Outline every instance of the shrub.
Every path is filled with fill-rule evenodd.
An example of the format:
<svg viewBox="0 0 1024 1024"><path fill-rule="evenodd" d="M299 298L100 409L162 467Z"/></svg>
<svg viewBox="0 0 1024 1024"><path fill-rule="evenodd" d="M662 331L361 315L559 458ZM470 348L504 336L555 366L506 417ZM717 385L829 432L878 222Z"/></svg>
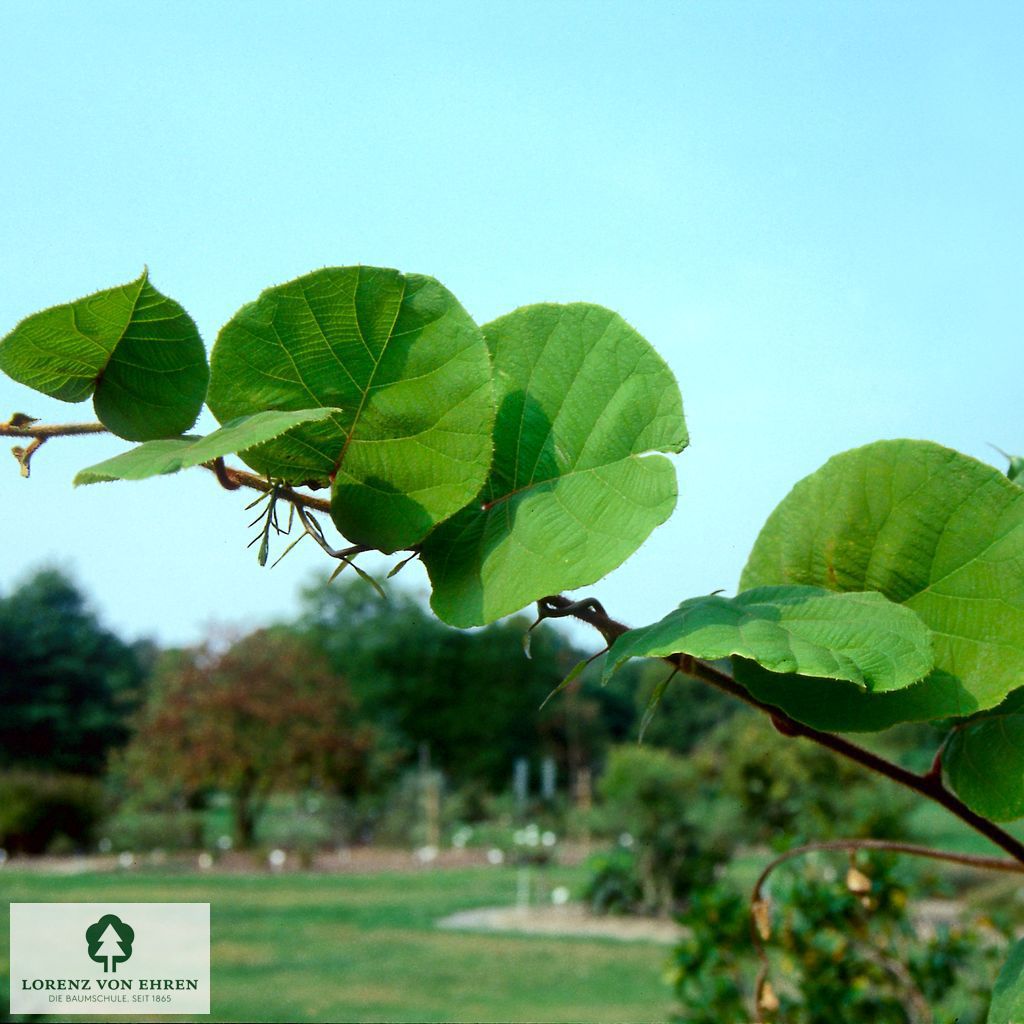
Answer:
<svg viewBox="0 0 1024 1024"><path fill-rule="evenodd" d="M602 805L593 818L595 825L604 835L628 837L639 898L633 902L634 909L665 913L677 908L693 888L710 882L715 868L729 853L734 826L729 800L715 799L714 807L695 763L665 751L625 745L611 750L605 773L597 786ZM607 881L626 870L627 859L616 853L618 859L597 865ZM621 892L635 891L630 886L623 886Z"/></svg>
<svg viewBox="0 0 1024 1024"><path fill-rule="evenodd" d="M583 892L583 898L595 913L627 913L641 903L643 894L638 875L638 867L636 857L632 851L621 846L593 854L587 860L585 865L588 875Z"/></svg>
<svg viewBox="0 0 1024 1024"><path fill-rule="evenodd" d="M189 850L203 846L204 820L203 812L192 810L131 810L123 808L103 823L102 837L110 843L110 849L117 851L145 851L159 849L167 851Z"/></svg>
<svg viewBox="0 0 1024 1024"><path fill-rule="evenodd" d="M762 1005L763 1018L795 1024L902 1024L930 1018L930 1007L937 1020L959 1020L961 1024L982 1024L987 1006L987 987L996 969L1003 943L984 935L966 913L957 929L942 929L927 937L918 933L911 918L907 887L921 882L913 870L886 857L858 857L858 868L870 878L869 892L853 892L843 885L840 859L809 856L802 865L785 865L772 877L771 934L765 945L769 966L768 978L779 1004L773 1013ZM691 1024L712 1024L750 1019L758 966L752 935L749 899L728 878L695 895L680 920L687 933L674 950L674 986L680 1005L679 1020Z"/></svg>
<svg viewBox="0 0 1024 1024"><path fill-rule="evenodd" d="M784 844L834 837L910 838L906 817L915 803L909 794L887 787L878 777L804 739L784 736L766 726L761 717L742 710L715 728L703 739L691 756L695 772L723 799L734 805L735 844Z"/></svg>
<svg viewBox="0 0 1024 1024"><path fill-rule="evenodd" d="M53 775L29 772L0 772L0 845L11 854L42 854L55 845L79 850L88 847L103 810L103 792L100 783L90 778L71 775Z"/></svg>

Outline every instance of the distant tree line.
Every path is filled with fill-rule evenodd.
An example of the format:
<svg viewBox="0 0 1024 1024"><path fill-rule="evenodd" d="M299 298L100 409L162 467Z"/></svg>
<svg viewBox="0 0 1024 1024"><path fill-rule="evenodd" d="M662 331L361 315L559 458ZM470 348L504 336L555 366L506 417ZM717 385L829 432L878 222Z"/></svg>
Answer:
<svg viewBox="0 0 1024 1024"><path fill-rule="evenodd" d="M6 711L0 722L0 771L17 774L18 794L38 785L24 774L101 777L114 766L115 792L185 808L199 808L215 790L233 798L236 837L243 845L252 842L256 820L271 793L308 786L341 795L384 790L425 755L452 787L482 796L508 790L515 760L553 758L565 791L582 771L590 778L613 745L635 738L648 700L664 672L630 666L602 688L595 666L545 705L544 701L578 662L593 652L580 650L564 632L547 623L531 635L529 657L523 650L529 620L521 616L468 632L443 625L410 593L393 588L386 601L359 578L307 589L297 619L246 634L215 637L193 648L160 651L152 643L124 641L100 622L78 585L57 570L41 571L0 599L0 690ZM646 741L684 752L709 725L727 716L733 707L712 691L681 684L669 688Z"/></svg>

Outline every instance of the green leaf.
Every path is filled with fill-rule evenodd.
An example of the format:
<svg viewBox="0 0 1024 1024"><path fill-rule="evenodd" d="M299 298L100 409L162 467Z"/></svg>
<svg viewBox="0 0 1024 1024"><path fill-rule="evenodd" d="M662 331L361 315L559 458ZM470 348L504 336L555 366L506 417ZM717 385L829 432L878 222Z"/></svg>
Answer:
<svg viewBox="0 0 1024 1024"><path fill-rule="evenodd" d="M897 693L867 693L837 682L826 691L813 679L770 673L749 663L737 662L737 679L759 698L779 707L796 719L821 729L847 731L878 730L903 721L965 716L996 705L1024 679L1024 491L992 467L928 441L882 441L838 455L798 484L768 518L742 576L741 587L795 583L842 591L875 590L915 611L932 631L936 669L926 679Z"/></svg>
<svg viewBox="0 0 1024 1024"><path fill-rule="evenodd" d="M583 673L593 659L585 658L578 661L569 672L545 698L537 710L543 710L546 705L554 698L561 693Z"/></svg>
<svg viewBox="0 0 1024 1024"><path fill-rule="evenodd" d="M765 586L746 591L733 598L713 595L689 599L657 623L631 630L617 639L610 652L603 672L606 679L630 658L684 654L710 661L735 655L754 660L771 671L849 681L866 691L881 692L902 688L924 677L933 666L930 632L913 612L891 602L878 592L838 594L811 586Z"/></svg>
<svg viewBox="0 0 1024 1024"><path fill-rule="evenodd" d="M416 544L435 525L463 507L479 491L489 469L494 408L488 351L480 330L450 292L432 278L374 267L327 268L264 291L256 301L242 308L221 331L211 357L210 407L221 422L267 409L295 410L318 406L341 410L324 422L312 423L246 453L244 459L260 473L290 482L332 482L332 516L341 533L351 541L389 552Z"/></svg>
<svg viewBox="0 0 1024 1024"><path fill-rule="evenodd" d="M648 729L662 701L670 683L679 673L679 669L675 669L656 685L649 698L638 729L638 744L642 743Z"/></svg>
<svg viewBox="0 0 1024 1024"><path fill-rule="evenodd" d="M440 618L456 626L479 625L514 612L540 597L593 583L623 562L673 510L676 498L675 470L668 459L647 452L680 452L688 441L678 387L669 369L646 341L618 315L602 307L581 303L566 305L543 304L521 308L484 326L494 365L498 414L494 429L494 457L490 475L477 500L430 535L422 552L433 586L432 606Z"/></svg>
<svg viewBox="0 0 1024 1024"><path fill-rule="evenodd" d="M1016 711L1001 713L997 711L959 725L951 733L941 758L947 783L972 810L994 821L1008 821L1024 817L1024 714Z"/></svg>
<svg viewBox="0 0 1024 1024"><path fill-rule="evenodd" d="M1010 947L1007 958L995 984L986 1024L1021 1024L1024 1020L1024 940L1019 940Z"/></svg>
<svg viewBox="0 0 1024 1024"><path fill-rule="evenodd" d="M0 370L19 382L52 397L69 402L82 402L92 394L97 417L114 433L128 440L144 440L179 435L193 426L203 403L209 375L203 343L193 321L179 304L155 290L145 272L134 282L36 313L22 321L0 343Z"/></svg>
<svg viewBox="0 0 1024 1024"><path fill-rule="evenodd" d="M336 411L329 409L313 409L293 412L269 411L239 418L203 437L193 436L151 441L80 471L73 480L75 486L118 480L139 480L175 472L230 454L242 451L272 439L301 424L325 419Z"/></svg>

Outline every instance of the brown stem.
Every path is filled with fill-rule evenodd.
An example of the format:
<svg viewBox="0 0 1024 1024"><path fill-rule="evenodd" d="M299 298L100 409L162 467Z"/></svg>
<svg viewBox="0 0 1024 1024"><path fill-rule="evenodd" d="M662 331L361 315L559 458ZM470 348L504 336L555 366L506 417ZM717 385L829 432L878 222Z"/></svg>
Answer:
<svg viewBox="0 0 1024 1024"><path fill-rule="evenodd" d="M61 436L76 436L94 434L109 433L108 429L101 423L89 423L46 425L36 425L32 424L20 425L10 421L5 423L0 423L0 436L21 437L27 437L45 440L49 438Z"/></svg>
<svg viewBox="0 0 1024 1024"><path fill-rule="evenodd" d="M31 464L32 457L45 442L48 439L44 437L35 437L26 447L16 446L12 448L12 453L19 463L21 471L21 475L26 478L30 478Z"/></svg>
<svg viewBox="0 0 1024 1024"><path fill-rule="evenodd" d="M241 488L241 483L231 478L228 473L223 457L218 457L205 466L213 471L218 481L223 488L230 491L236 490Z"/></svg>
<svg viewBox="0 0 1024 1024"><path fill-rule="evenodd" d="M936 781L941 785L943 764L943 755L946 744L944 741L937 749L930 766L924 777L929 780Z"/></svg>
<svg viewBox="0 0 1024 1024"><path fill-rule="evenodd" d="M230 490L246 487L262 492L269 492L275 486L264 478L251 473L225 466L222 461L219 471L215 460L208 463L202 463L203 467L214 473L221 485ZM278 488L277 497L300 507L326 513L330 513L330 502L315 498L286 486Z"/></svg>
<svg viewBox="0 0 1024 1024"><path fill-rule="evenodd" d="M108 429L100 422L91 423L40 425L21 414L15 414L9 422L0 424L0 436L33 438L41 443L49 438L110 433ZM225 466L221 458L202 465L216 475L222 486L230 490L246 487L263 492L269 491L273 485L263 478L251 473ZM287 487L281 487L278 494L280 498L306 508L329 513L330 503Z"/></svg>
<svg viewBox="0 0 1024 1024"><path fill-rule="evenodd" d="M728 674L712 664L686 655L672 655L663 659L684 673L707 683L767 714L778 729L786 735L804 737L897 783L937 803L1005 851L1019 863L1024 866L1024 845L997 825L974 812L944 786L941 776L933 773L917 774L879 756L837 735L820 731L791 718L782 711L752 696ZM595 627L609 643L627 631L626 626L606 615L600 607L587 602L574 602L561 595L543 599L546 605Z"/></svg>

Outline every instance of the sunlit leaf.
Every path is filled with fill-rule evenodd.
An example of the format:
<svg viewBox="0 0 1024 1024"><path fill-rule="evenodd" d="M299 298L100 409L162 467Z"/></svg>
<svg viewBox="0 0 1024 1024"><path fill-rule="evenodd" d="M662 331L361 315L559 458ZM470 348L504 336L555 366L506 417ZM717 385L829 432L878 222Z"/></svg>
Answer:
<svg viewBox="0 0 1024 1024"><path fill-rule="evenodd" d="M326 268L263 292L256 301L242 308L221 331L211 357L210 407L221 422L267 409L296 410L318 405L341 410L324 422L312 423L245 454L245 460L260 472L285 481L332 483L332 519L348 540L389 552L418 543L432 527L460 509L478 493L490 465L494 412L489 357L482 333L452 294L432 278L375 267Z"/></svg>
<svg viewBox="0 0 1024 1024"><path fill-rule="evenodd" d="M897 693L866 693L853 685L836 683L825 692L818 680L773 674L751 664L737 664L737 677L757 697L781 708L796 719L821 729L847 731L882 729L900 721L964 716L997 704L1024 680L1024 491L992 467L931 442L900 440L879 442L835 456L819 470L796 485L769 518L756 543L742 577L741 587L795 583L842 591L875 590L915 611L932 631L936 670L927 678Z"/></svg>
<svg viewBox="0 0 1024 1024"><path fill-rule="evenodd" d="M688 599L657 623L628 631L616 640L606 660L605 678L632 657L662 657L680 653L707 660L714 660L736 655L755 661L771 671L850 681L863 690L879 692L902 688L925 676L933 666L930 631L913 612L874 592L837 594L815 586L762 586L730 598L713 595Z"/></svg>
<svg viewBox="0 0 1024 1024"><path fill-rule="evenodd" d="M96 415L111 431L128 440L147 440L179 435L194 425L206 393L208 374L205 350L195 324L179 304L154 289L145 272L133 282L38 312L19 323L0 343L0 368L10 377L49 396L68 402L80 402L92 396Z"/></svg>
<svg viewBox="0 0 1024 1024"><path fill-rule="evenodd" d="M593 583L624 561L673 510L676 498L675 470L669 460L652 452L679 452L688 443L679 390L668 367L646 341L618 315L601 307L579 303L564 306L548 304L524 307L485 326L484 332L493 357L498 414L494 430L494 458L488 481L474 503L434 531L424 544L423 559L434 587L432 606L441 619L458 626L479 625L516 611L540 597Z"/></svg>

